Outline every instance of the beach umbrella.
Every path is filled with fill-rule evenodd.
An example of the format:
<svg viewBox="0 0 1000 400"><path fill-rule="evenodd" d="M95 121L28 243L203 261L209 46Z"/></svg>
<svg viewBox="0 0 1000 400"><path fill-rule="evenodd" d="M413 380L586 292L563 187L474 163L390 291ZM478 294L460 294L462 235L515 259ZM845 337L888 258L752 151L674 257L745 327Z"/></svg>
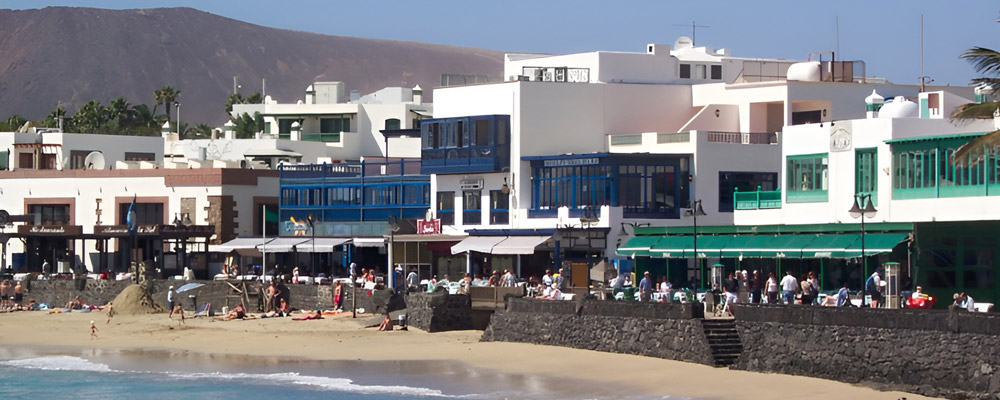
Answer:
<svg viewBox="0 0 1000 400"><path fill-rule="evenodd" d="M203 286L206 286L202 283L188 283L179 287L176 291L176 293L183 293L183 292L199 288Z"/></svg>

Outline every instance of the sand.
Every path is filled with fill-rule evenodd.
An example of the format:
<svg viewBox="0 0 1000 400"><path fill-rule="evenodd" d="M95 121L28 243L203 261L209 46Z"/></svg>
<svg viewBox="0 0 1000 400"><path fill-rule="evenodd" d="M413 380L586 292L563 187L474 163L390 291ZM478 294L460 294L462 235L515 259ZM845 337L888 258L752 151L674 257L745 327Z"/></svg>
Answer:
<svg viewBox="0 0 1000 400"><path fill-rule="evenodd" d="M132 284L120 292L113 301L114 308L117 313L127 315L164 313L164 308L154 301L150 293L137 284Z"/></svg>
<svg viewBox="0 0 1000 400"><path fill-rule="evenodd" d="M815 378L737 371L662 359L529 344L479 342L481 331L428 333L412 328L408 331L379 332L371 328L364 328L347 313L318 320L296 321L286 318L222 321L205 318L188 318L183 325L163 314L139 315L116 315L109 325L100 324L99 339L90 339L89 321L96 318L93 314L81 313L50 314L43 312L14 312L0 315L0 342L6 345L55 346L77 350L102 349L137 350L159 350L213 354L285 357L319 360L451 360L466 363L474 368L492 370L503 373L578 379L623 388L633 394L682 396L703 399L752 399L805 395L812 400L855 398L862 399L929 399L919 395L897 392L882 392L869 388Z"/></svg>

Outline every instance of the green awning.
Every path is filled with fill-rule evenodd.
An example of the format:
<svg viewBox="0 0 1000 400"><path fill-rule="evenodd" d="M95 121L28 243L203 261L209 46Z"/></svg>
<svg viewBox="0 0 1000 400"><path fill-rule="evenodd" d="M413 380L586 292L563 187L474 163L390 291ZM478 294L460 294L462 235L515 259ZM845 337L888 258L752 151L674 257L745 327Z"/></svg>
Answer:
<svg viewBox="0 0 1000 400"><path fill-rule="evenodd" d="M872 255L892 252L893 248L910 235L907 233L874 233L874 234L864 234L864 251L866 255ZM856 241L847 247L844 252L844 257L860 257L862 249L862 236L859 234Z"/></svg>
<svg viewBox="0 0 1000 400"><path fill-rule="evenodd" d="M657 236L637 236L630 239L617 250L618 255L630 257L633 256L650 256L649 249L655 244L664 237L656 235Z"/></svg>
<svg viewBox="0 0 1000 400"><path fill-rule="evenodd" d="M650 248L650 253L652 257L675 258L685 258L685 249L691 249L693 246L693 240L692 236L662 236L660 240Z"/></svg>
<svg viewBox="0 0 1000 400"><path fill-rule="evenodd" d="M699 258L710 257L720 257L722 252L735 237L731 235L707 236L701 236L699 235L697 239L697 252ZM692 239L691 248L685 249L685 253L689 255L694 253L694 242Z"/></svg>
<svg viewBox="0 0 1000 400"><path fill-rule="evenodd" d="M800 258L802 255L802 248L806 246L814 240L817 235L748 235L736 236L733 240L729 242L726 249L722 253L722 257L779 257Z"/></svg>
<svg viewBox="0 0 1000 400"><path fill-rule="evenodd" d="M813 240L802 248L801 258L825 258L842 257L844 250L859 238L861 234L844 234L834 235L816 235Z"/></svg>

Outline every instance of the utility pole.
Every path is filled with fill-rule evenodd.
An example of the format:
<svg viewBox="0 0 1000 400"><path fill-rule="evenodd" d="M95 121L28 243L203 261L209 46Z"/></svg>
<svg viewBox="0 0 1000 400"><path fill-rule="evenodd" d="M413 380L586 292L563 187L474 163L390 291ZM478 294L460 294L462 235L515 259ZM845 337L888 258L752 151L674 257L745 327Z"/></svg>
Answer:
<svg viewBox="0 0 1000 400"><path fill-rule="evenodd" d="M692 30L691 41L692 39L692 45L696 45L696 29L699 28L710 28L710 26L698 25L697 25L695 21L692 21L690 25L684 24L676 24L673 26L690 26Z"/></svg>

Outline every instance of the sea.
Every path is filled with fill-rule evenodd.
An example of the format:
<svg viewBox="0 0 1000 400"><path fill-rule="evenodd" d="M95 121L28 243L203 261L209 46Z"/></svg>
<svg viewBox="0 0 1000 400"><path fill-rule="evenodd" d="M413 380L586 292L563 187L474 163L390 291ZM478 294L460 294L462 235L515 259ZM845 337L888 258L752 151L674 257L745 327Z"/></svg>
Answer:
<svg viewBox="0 0 1000 400"><path fill-rule="evenodd" d="M471 369L464 364L447 361L319 361L293 360L264 357L201 355L183 352L98 350L80 352L37 349L13 349L0 347L0 399L267 399L271 400L292 399L439 399L446 398L469 399L685 399L663 395L638 397L625 388L548 377L502 374L491 371Z"/></svg>

